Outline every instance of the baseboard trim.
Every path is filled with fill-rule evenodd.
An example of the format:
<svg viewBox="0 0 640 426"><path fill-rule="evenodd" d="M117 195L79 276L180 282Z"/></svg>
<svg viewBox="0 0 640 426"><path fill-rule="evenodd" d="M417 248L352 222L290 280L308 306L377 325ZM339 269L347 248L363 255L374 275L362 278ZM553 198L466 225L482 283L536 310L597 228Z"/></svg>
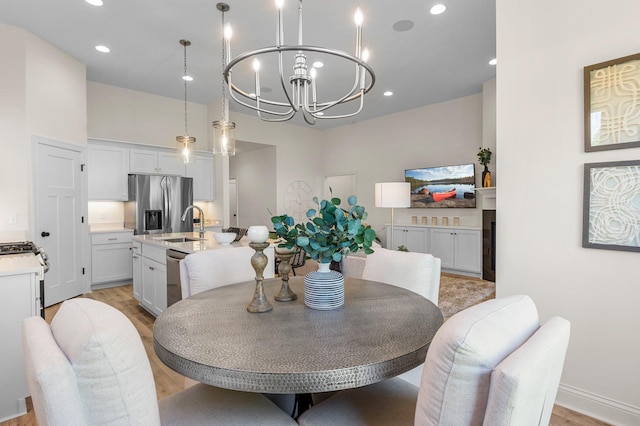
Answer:
<svg viewBox="0 0 640 426"><path fill-rule="evenodd" d="M559 405L609 423L617 425L636 425L640 424L640 408L579 389L568 385L560 384L557 397L555 402Z"/></svg>

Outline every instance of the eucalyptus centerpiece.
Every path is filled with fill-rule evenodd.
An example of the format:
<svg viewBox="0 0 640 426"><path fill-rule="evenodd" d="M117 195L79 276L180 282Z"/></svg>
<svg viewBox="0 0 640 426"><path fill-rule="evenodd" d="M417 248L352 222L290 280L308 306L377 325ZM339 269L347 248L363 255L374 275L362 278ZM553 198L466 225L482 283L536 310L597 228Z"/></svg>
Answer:
<svg viewBox="0 0 640 426"><path fill-rule="evenodd" d="M373 254L372 244L376 237L376 233L370 226L363 223L368 215L363 206L358 206L356 196L349 196L348 201L348 209L343 209L339 198L319 201L317 197L312 198L317 207L310 209L306 212L307 222L295 224L294 218L288 215L272 216L271 220L276 233L283 241L277 246L280 248L293 249L297 246L311 258L319 262L319 270L305 275L305 304L312 309L334 309L344 305L344 277L338 272L329 270L330 261L339 262L343 256L363 250L365 254Z"/></svg>

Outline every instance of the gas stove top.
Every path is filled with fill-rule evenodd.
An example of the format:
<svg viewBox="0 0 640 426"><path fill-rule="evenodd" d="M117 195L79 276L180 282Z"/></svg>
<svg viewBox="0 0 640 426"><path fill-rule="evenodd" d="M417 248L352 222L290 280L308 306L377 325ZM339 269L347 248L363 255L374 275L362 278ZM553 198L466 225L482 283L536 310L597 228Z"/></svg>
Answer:
<svg viewBox="0 0 640 426"><path fill-rule="evenodd" d="M9 242L7 243L0 243L0 255L9 255L18 254L31 253L35 254L39 253L39 249L35 245L33 242Z"/></svg>

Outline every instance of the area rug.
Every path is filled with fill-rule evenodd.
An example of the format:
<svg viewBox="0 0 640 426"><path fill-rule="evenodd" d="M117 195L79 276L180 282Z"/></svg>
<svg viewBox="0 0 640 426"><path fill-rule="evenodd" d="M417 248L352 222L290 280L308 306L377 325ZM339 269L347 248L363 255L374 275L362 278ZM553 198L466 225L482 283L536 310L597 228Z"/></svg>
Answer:
<svg viewBox="0 0 640 426"><path fill-rule="evenodd" d="M495 297L495 283L483 280L458 276L443 275L441 277L439 295L439 301L438 305L442 312L445 319L462 310L481 302Z"/></svg>

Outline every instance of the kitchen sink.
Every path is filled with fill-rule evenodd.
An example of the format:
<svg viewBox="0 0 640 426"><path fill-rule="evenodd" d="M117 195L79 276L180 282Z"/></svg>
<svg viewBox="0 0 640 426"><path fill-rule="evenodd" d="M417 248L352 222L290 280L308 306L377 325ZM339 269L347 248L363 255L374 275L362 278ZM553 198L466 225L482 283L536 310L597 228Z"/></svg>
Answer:
<svg viewBox="0 0 640 426"><path fill-rule="evenodd" d="M162 238L158 240L160 240L169 243L182 243L186 242L203 241L202 239L189 237L177 237L173 238Z"/></svg>

